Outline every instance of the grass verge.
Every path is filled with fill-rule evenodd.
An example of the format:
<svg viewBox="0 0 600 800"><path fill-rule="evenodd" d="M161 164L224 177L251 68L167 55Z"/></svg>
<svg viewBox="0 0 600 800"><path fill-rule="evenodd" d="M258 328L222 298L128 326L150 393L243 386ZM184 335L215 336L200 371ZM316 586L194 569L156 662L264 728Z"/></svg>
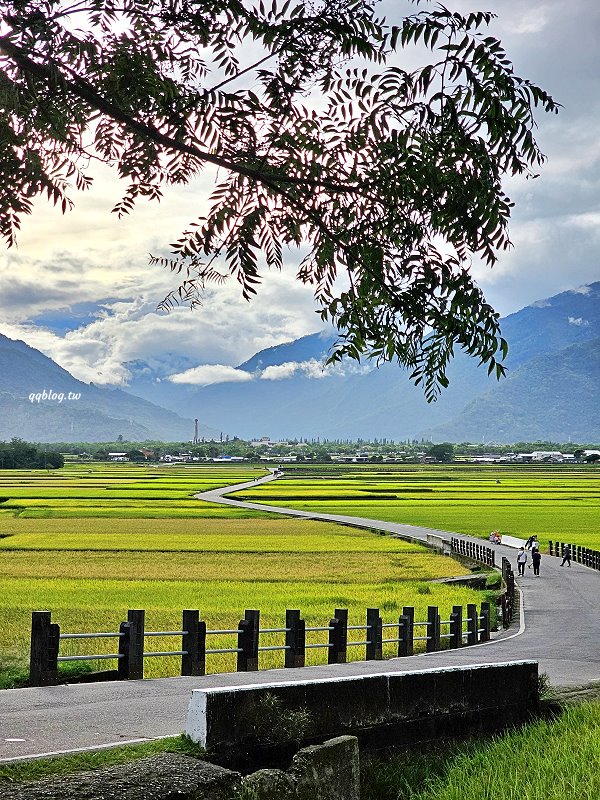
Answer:
<svg viewBox="0 0 600 800"><path fill-rule="evenodd" d="M205 751L186 737L180 736L154 740L138 744L105 749L100 751L75 753L63 756L4 764L0 764L0 790L3 785L35 781L44 778L74 773L86 770L94 770L166 752L182 754L190 757L201 758Z"/></svg>

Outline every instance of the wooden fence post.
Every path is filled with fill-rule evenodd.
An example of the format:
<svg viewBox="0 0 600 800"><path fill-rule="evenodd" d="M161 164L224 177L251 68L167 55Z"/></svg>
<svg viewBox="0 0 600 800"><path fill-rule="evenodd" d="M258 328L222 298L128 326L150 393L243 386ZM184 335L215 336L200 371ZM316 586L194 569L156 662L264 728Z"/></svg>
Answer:
<svg viewBox="0 0 600 800"><path fill-rule="evenodd" d="M285 625L286 629L285 642L287 649L284 656L286 668L297 668L305 666L305 622L300 616L300 610L286 610L286 620Z"/></svg>
<svg viewBox="0 0 600 800"><path fill-rule="evenodd" d="M428 608L427 629L426 652L434 652L440 650L440 619L437 607L429 606Z"/></svg>
<svg viewBox="0 0 600 800"><path fill-rule="evenodd" d="M455 605L450 616L450 631L449 645L451 649L456 649L462 646L463 611L462 606Z"/></svg>
<svg viewBox="0 0 600 800"><path fill-rule="evenodd" d="M132 660L130 670L130 679L143 679L144 675L144 646L145 640L144 636L145 630L145 610L128 610L128 621L132 624L130 645L131 649Z"/></svg>
<svg viewBox="0 0 600 800"><path fill-rule="evenodd" d="M476 605L472 604L467 604L467 645L475 645L478 641L478 611Z"/></svg>
<svg viewBox="0 0 600 800"><path fill-rule="evenodd" d="M182 636L182 650L183 652L181 664L181 674L184 676L200 676L205 674L206 658L206 623L200 620L198 610L184 610L182 618L182 629L184 632Z"/></svg>
<svg viewBox="0 0 600 800"><path fill-rule="evenodd" d="M128 610L128 621L121 624L120 628L119 653L123 658L119 658L118 669L119 677L123 679L143 679L144 666L143 662L144 642L144 622L145 614L144 610Z"/></svg>
<svg viewBox="0 0 600 800"><path fill-rule="evenodd" d="M406 649L406 655L411 657L414 653L414 607L403 607L403 616L408 617L408 628L406 642L407 640Z"/></svg>
<svg viewBox="0 0 600 800"><path fill-rule="evenodd" d="M399 616L398 623L398 649L397 653L398 657L404 657L408 655L409 638L410 628L410 618L404 614Z"/></svg>
<svg viewBox="0 0 600 800"><path fill-rule="evenodd" d="M129 679L130 655L131 623L127 622L121 622L119 630L120 634L118 649L119 657L117 668L119 678L125 680Z"/></svg>
<svg viewBox="0 0 600 800"><path fill-rule="evenodd" d="M481 629L479 641L482 642L490 641L491 612L489 602L483 602L481 605Z"/></svg>
<svg viewBox="0 0 600 800"><path fill-rule="evenodd" d="M237 655L237 671L254 671L258 670L259 625L260 617L260 610L246 610L244 619L240 621L238 628L238 647L240 650Z"/></svg>
<svg viewBox="0 0 600 800"><path fill-rule="evenodd" d="M29 686L41 686L54 685L58 683L58 656L60 629L58 625L51 623L51 611L33 611L31 625L30 666Z"/></svg>
<svg viewBox="0 0 600 800"><path fill-rule="evenodd" d="M366 631L366 645L365 660L382 660L382 621L378 608L367 608Z"/></svg>
<svg viewBox="0 0 600 800"><path fill-rule="evenodd" d="M347 641L348 609L335 609L335 616L331 619L329 624L330 628L329 635L328 664L346 663L347 657Z"/></svg>

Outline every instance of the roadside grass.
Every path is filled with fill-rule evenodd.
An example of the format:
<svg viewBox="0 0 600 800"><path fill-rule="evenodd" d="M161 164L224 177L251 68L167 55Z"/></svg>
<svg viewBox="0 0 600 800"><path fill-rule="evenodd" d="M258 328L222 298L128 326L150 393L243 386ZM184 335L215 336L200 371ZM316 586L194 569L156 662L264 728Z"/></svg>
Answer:
<svg viewBox="0 0 600 800"><path fill-rule="evenodd" d="M600 702L568 707L555 719L537 721L487 741L479 739L461 743L438 743L422 752L411 751L383 759L367 759L361 764L362 800L491 800L596 800L600 795Z"/></svg>
<svg viewBox="0 0 600 800"><path fill-rule="evenodd" d="M45 759L39 759L0 765L0 787L35 781L45 778L61 776L87 770L95 770L166 752L197 758L203 757L205 751L182 735L142 743L89 752L77 753Z"/></svg>

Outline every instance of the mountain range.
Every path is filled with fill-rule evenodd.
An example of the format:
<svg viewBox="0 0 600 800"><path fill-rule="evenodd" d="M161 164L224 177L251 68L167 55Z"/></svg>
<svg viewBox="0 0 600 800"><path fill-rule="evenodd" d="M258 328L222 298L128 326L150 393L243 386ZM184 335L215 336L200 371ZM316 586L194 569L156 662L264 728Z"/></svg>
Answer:
<svg viewBox="0 0 600 800"><path fill-rule="evenodd" d="M83 384L40 352L0 335L0 439L16 435L39 441L111 441L120 434L126 439L190 440L193 433L193 418L200 419L200 435L211 439L221 432L246 439L268 435L274 438L347 438L430 439L434 441L492 441L502 443L525 441L555 441L600 442L600 281L535 303L501 320L502 332L509 343L508 376L498 382L466 355L458 353L448 370L450 384L437 402L427 405L422 392L396 364L345 363L324 371L322 365L335 340L334 334L317 333L258 352L236 368L236 380L205 385L180 382L182 374L200 365L175 353L151 364L141 360L126 363L132 378L126 391ZM78 401L29 401L30 394L44 389L81 394Z"/></svg>
<svg viewBox="0 0 600 800"><path fill-rule="evenodd" d="M16 437L32 441L54 442L65 441L116 441L120 435L124 440L137 441L157 439L187 441L194 435L194 422L183 418L173 411L158 407L152 403L119 389L108 389L81 382L51 359L21 341L10 339L0 333L0 441ZM210 439L219 433L204 426L200 432Z"/></svg>
<svg viewBox="0 0 600 800"><path fill-rule="evenodd" d="M255 436L325 438L430 438L435 441L493 441L509 443L519 441L600 441L600 419L597 412L600 396L600 281L539 301L502 319L502 332L509 343L508 374L499 383L465 354L459 352L447 371L451 383L436 403L427 404L420 389L411 383L406 372L391 364L382 365L345 363L340 368L323 372L319 369L334 341L334 336L318 333L263 350L236 368L249 376L246 381L197 385L171 382L169 373L159 373L138 362L128 390L179 413L200 418L205 424L248 439Z"/></svg>

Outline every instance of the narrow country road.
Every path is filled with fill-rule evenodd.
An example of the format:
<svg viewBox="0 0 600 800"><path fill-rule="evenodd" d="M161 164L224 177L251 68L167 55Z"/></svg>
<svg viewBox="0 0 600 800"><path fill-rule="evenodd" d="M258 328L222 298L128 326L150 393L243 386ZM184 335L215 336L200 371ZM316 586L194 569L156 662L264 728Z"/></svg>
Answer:
<svg viewBox="0 0 600 800"><path fill-rule="evenodd" d="M400 671L418 671L434 667L503 662L527 659L539 660L540 671L548 674L554 686L579 686L600 680L600 573L574 563L571 568L561 567L559 559L543 555L540 577L535 577L530 569L518 582L522 597L521 618L508 633L489 643L457 650L383 661L356 662L340 665L210 675L198 678L176 678L8 690L0 692L0 762L72 750L95 749L116 744L178 734L183 730L189 698L193 688L264 683L346 675ZM364 525L426 542L427 533L450 534L419 527L341 515L321 514L241 502L222 496L233 491L257 486L256 481L195 495L198 499L291 516ZM497 562L503 554L515 562L515 550L496 545ZM274 479L270 475L261 482Z"/></svg>

